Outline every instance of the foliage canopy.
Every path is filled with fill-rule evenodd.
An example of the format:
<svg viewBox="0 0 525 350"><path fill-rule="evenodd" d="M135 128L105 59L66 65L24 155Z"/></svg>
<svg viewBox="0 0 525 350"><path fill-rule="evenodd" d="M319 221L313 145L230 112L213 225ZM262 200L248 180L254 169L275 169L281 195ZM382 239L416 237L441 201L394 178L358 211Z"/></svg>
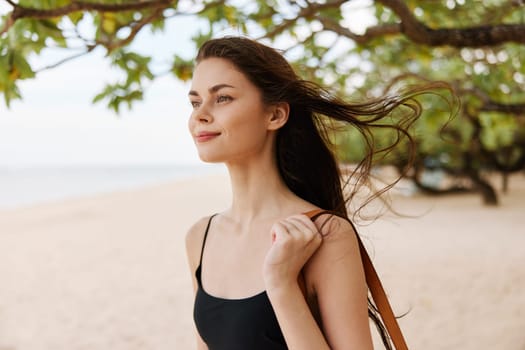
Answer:
<svg viewBox="0 0 525 350"><path fill-rule="evenodd" d="M485 177L486 171L499 171L505 176L511 172L524 170L525 164L525 4L518 0L440 0L436 1L398 0L353 1L333 0L254 0L96 0L82 1L60 0L1 0L8 9L0 19L0 89L7 107L13 99L22 98L17 84L20 80L36 78L37 72L30 59L39 55L48 47L60 48L71 55L44 69L54 68L81 55L88 55L98 48L105 50L109 63L124 73L122 79L108 85L94 97L94 102L104 102L117 113L124 103L131 107L133 102L143 98L146 83L167 72L182 80L190 79L193 62L180 55L173 55L166 72L154 73L152 55L135 52L130 45L139 33L147 28L154 33L163 31L167 22L177 17L194 16L196 25L193 39L197 46L205 40L229 28L262 40L281 48L305 78L315 80L331 87L352 99L373 98L395 87L432 80L446 81L461 102L459 113L453 120L449 120L451 104L438 96L424 96L420 101L424 112L412 132L419 145L412 178L422 189L434 193L480 190L489 204L497 201L495 192ZM360 139L350 130L336 137L342 160L352 162L359 158ZM425 182L424 173L437 169L452 175L453 181L445 187ZM402 168L406 165L406 151L402 142L397 149L378 161ZM378 143L392 140L393 136L378 130L375 137ZM357 17L368 18L368 27L359 29L353 24ZM86 27L95 29L86 32Z"/></svg>

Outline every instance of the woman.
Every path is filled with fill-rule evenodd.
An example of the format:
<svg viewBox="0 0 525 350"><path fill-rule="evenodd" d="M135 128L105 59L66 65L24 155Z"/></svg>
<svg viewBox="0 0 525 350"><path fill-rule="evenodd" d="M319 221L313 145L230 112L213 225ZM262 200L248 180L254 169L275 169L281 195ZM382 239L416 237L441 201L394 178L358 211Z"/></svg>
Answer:
<svg viewBox="0 0 525 350"><path fill-rule="evenodd" d="M286 60L276 50L246 38L228 37L208 41L199 49L189 98L194 109L188 123L201 159L206 162L224 162L228 169L233 193L231 206L222 212L202 219L192 226L186 237L187 252L196 294L194 315L198 333L198 348L216 350L255 349L372 349L369 321L368 294L354 228L348 219L337 161L329 147L320 116L346 122L362 130L388 114L394 107L407 101L400 98L380 100L358 105L347 104L311 82L300 80ZM303 213L322 208L331 211L312 220ZM368 175L373 149L364 161L364 179Z"/></svg>

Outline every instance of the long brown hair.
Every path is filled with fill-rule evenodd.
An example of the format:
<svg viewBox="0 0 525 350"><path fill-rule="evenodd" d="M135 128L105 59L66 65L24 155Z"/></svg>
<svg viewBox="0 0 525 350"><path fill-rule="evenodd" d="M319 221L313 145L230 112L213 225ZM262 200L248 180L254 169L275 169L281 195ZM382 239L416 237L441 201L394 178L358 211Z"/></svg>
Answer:
<svg viewBox="0 0 525 350"><path fill-rule="evenodd" d="M261 91L264 103L271 105L281 102L287 102L290 107L289 121L277 132L276 143L276 157L280 174L289 188L297 195L321 208L335 212L348 219L347 203L357 191L357 187L368 182L374 157L377 153L387 151L395 146L405 136L410 146L410 154L414 154L415 143L407 130L421 113L420 104L412 98L419 94L432 91L438 87L444 87L439 83L433 83L413 88L402 94L386 96L361 103L349 103L317 84L306 80L300 79L286 59L276 50L250 39L242 37L226 37L208 40L200 48L196 59L197 63L204 59L214 57L228 59ZM342 175L332 148L328 131L331 122L346 124L359 130L363 137L367 151L365 156L347 179L342 182ZM374 146L372 127L393 129L397 136L389 147L378 150ZM392 349L386 331L373 304L369 300L369 315L374 321L387 348ZM391 123L391 112L399 106L405 106L408 112L396 123ZM394 185L395 181L368 198L362 206ZM351 177L354 188L344 196L344 185L349 183Z"/></svg>

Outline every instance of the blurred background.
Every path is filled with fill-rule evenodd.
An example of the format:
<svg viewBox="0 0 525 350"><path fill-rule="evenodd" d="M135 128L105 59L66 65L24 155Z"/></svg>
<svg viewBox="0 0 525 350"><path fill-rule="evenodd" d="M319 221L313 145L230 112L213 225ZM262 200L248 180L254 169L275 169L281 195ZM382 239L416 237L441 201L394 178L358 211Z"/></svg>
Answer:
<svg viewBox="0 0 525 350"><path fill-rule="evenodd" d="M97 49L89 55L72 60L54 69L44 69L72 54L50 44L40 55L28 54L27 61L35 71L42 70L35 79L23 80L17 88L23 97L9 102L9 107L4 103L0 110L0 208L11 208L77 196L133 187L200 173L207 168L199 162L186 126L188 116L191 111L187 98L188 85L171 76L160 77L148 86L143 100L135 102L132 108L123 108L117 113L101 103L92 104L93 97L107 84L122 77L122 73L112 67L103 49ZM133 49L143 52L155 52L158 62L177 51L190 57L194 52L190 30L180 31L175 28L191 28L192 19L186 18L167 24L166 34L157 37L145 31L132 45ZM5 15L9 9L6 3L1 3ZM153 65L153 69L163 67L161 63ZM86 24L89 31L95 29ZM175 45L164 45L172 41ZM7 70L8 65L1 68Z"/></svg>
<svg viewBox="0 0 525 350"><path fill-rule="evenodd" d="M410 313L399 321L413 349L525 349L525 285L524 252L525 164L525 4L519 0L439 0L433 1L367 0L283 1L205 0L121 0L77 2L66 0L0 0L0 239L0 349L193 349L191 310L192 297L183 244L185 230L196 219L227 206L230 189L223 166L200 163L185 125L191 110L187 97L196 48L209 37L244 34L280 49L303 77L320 83L353 102L405 92L407 88L440 82L415 102L396 109L387 123L403 123L411 109L423 109L410 131L418 146L411 162L407 142L403 138L393 150L376 156L374 174L386 180L404 176L392 195L394 206L412 219L386 215L359 230L366 237L396 311ZM353 167L367 150L357 130L346 128L332 135L343 167ZM398 134L378 128L374 132L376 148L396 144Z"/></svg>

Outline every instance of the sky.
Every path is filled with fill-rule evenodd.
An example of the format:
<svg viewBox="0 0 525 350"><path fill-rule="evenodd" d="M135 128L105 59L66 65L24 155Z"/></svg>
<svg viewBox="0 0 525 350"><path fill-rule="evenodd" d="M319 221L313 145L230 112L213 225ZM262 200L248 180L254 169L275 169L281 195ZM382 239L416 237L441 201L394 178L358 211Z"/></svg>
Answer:
<svg viewBox="0 0 525 350"><path fill-rule="evenodd" d="M96 50L90 54L66 63L56 68L39 73L36 78L20 82L19 86L23 97L22 101L13 101L9 110L0 100L0 168L66 165L193 165L201 164L186 126L191 110L187 95L189 83L184 84L172 77L165 77L155 80L145 93L144 101L135 103L131 111L124 107L118 116L105 107L104 102L93 105L90 100L101 91L106 83L115 82L116 74L104 60L104 50ZM133 42L132 49L153 54L159 62L176 52L190 58L196 53L190 38L197 28L195 18L187 17L169 20L164 35L151 35L148 30L143 30ZM362 31L369 17L359 9L365 8L369 0L356 0L348 4L353 7L347 25L357 32ZM40 57L34 57L31 61L35 67L41 67L57 61L61 54L51 49ZM10 8L0 0L0 15ZM82 28L88 32L93 28Z"/></svg>
<svg viewBox="0 0 525 350"><path fill-rule="evenodd" d="M22 81L19 86L23 97L22 101L13 101L9 109L0 100L0 168L38 166L73 165L171 165L200 163L187 128L187 120L191 112L187 96L189 85L167 76L157 79L149 86L143 102L136 103L130 111L125 106L119 116L105 107L104 103L91 104L94 96L101 91L106 83L113 82L116 74L104 60L103 51L99 50L50 70L40 72L35 79ZM190 33L185 33L179 28L194 28L189 18L169 22L165 35L153 36L146 31L138 36L134 47L140 51L154 51L157 58L174 52L192 54L193 50L190 39ZM49 50L43 57L33 58L32 62L37 67L44 66L56 60L59 55Z"/></svg>

